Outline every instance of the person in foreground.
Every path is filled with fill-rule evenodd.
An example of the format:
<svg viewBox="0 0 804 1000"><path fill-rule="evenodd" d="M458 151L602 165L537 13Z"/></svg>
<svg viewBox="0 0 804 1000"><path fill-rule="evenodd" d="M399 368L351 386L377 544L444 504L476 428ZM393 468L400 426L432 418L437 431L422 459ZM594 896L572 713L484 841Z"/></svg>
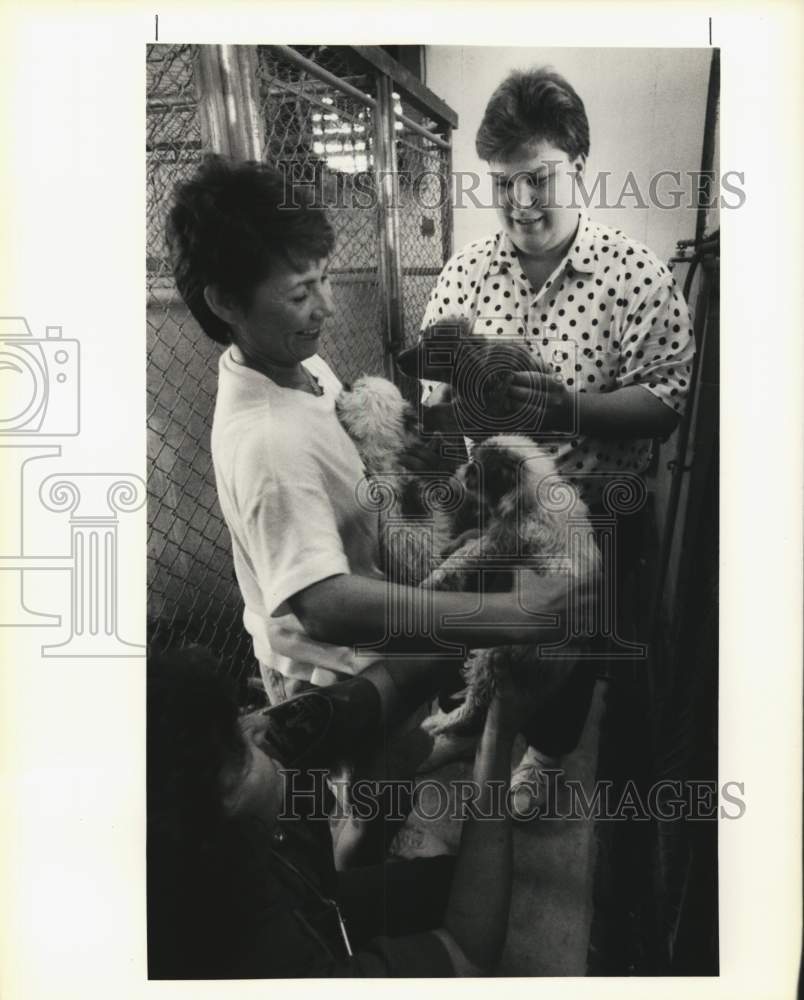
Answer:
<svg viewBox="0 0 804 1000"><path fill-rule="evenodd" d="M243 622L251 637L268 694L274 702L307 686L323 686L358 673L383 654L374 647L389 637L389 608L404 608L406 620L420 623L417 637L437 653L445 642L479 646L547 639L537 628L537 613L554 615L565 607L565 590L528 573L526 609L515 594L489 594L477 611L477 594L433 594L389 584L382 574L376 514L356 500L364 469L357 450L337 419L334 403L342 384L318 352L323 330L334 310L328 270L335 234L324 211L312 203L307 188L291 189L282 174L264 164L207 156L190 179L177 186L168 221L168 237L177 289L204 332L222 346L211 446L218 496L231 538L235 572L245 606ZM433 452L422 445L412 460L438 462Z"/></svg>
<svg viewBox="0 0 804 1000"><path fill-rule="evenodd" d="M366 976L472 976L493 972L501 954L507 926L512 874L511 831L505 800L514 737L521 723L517 699L509 684L503 679L488 715L473 769L478 796L463 825L459 856L398 861L336 874L328 823L314 808L320 794L326 794L321 772L341 755L381 739L384 728L398 720L435 687L428 660L376 663L355 678L302 694L269 709L239 719L235 701L208 654L190 648L148 660L148 977L158 979Z"/></svg>
<svg viewBox="0 0 804 1000"><path fill-rule="evenodd" d="M695 344L688 309L670 271L649 248L619 231L591 219L583 209L597 190L600 177L583 182L590 149L590 128L584 103L567 80L547 68L511 72L491 94L476 134L476 152L489 167L498 224L496 233L462 247L444 266L425 310L421 330L446 320L467 326L472 336L510 343L531 353L532 363L512 377L508 390L510 411L519 420L515 430L543 442L556 461L558 472L575 483L593 515L610 516L603 502L606 488L617 482L632 483L649 468L653 440L667 438L679 424L692 378ZM528 727L528 748L511 782L525 815L544 792L544 769L561 767L562 758L577 746L589 711L597 670L580 661L551 695L551 728ZM641 515L620 519L616 536L619 625L627 637L634 627L622 600L623 580L638 564L644 531ZM453 387L445 381L435 385L422 365L418 347L404 353L399 362L405 374L424 377L425 403L444 432L456 434Z"/></svg>

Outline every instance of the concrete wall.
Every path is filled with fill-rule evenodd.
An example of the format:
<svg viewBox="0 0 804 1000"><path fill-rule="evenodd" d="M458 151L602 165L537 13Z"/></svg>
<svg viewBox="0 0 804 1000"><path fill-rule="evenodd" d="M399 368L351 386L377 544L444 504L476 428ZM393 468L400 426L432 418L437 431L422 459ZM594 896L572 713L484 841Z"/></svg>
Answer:
<svg viewBox="0 0 804 1000"><path fill-rule="evenodd" d="M661 170L693 172L701 170L704 124L712 52L708 49L633 49L511 48L432 46L426 48L426 84L458 112L460 125L453 135L453 170L480 173L479 200L486 205L490 200L486 165L475 155L475 134L489 96L510 70L548 66L565 76L583 99L590 123L591 149L586 171L586 186L591 189L596 172L610 171L609 201L616 202L631 170L641 191L647 192L651 176ZM696 212L685 203L680 208L637 207L634 198L622 198L622 208L590 207L591 218L619 228L645 243L665 261L673 255L677 240L695 236ZM497 230L495 209L473 207L467 199L453 211L455 248ZM648 483L654 494L658 529L663 530L670 479L666 464L675 454L676 434L660 450L657 473ZM676 271L677 280L682 287L688 269L682 265ZM669 201L669 189L664 181L658 192L664 201Z"/></svg>
<svg viewBox="0 0 804 1000"><path fill-rule="evenodd" d="M647 190L650 177L660 170L700 171L711 49L555 49L430 46L426 49L427 86L459 112L461 126L454 133L453 164L454 171L473 171L485 176L486 168L473 151L476 131L489 95L510 70L547 65L564 75L582 97L590 123L591 153L587 166L587 180L600 171L611 171L610 200L616 201L629 171L633 171L641 190ZM633 198L625 198L621 208L596 209L589 213L600 222L619 227L666 259L671 255L677 240L695 235L695 212L691 209L636 208ZM456 207L454 220L456 248L496 230L494 209Z"/></svg>

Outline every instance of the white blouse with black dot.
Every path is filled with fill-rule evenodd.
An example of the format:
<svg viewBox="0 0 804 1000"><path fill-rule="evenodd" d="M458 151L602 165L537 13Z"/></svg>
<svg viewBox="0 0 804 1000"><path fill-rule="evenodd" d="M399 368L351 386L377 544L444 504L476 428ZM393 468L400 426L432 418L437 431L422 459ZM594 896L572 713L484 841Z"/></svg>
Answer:
<svg viewBox="0 0 804 1000"><path fill-rule="evenodd" d="M691 378L695 346L688 309L670 271L648 248L618 231L581 216L575 242L539 291L533 289L517 258L517 250L504 232L470 244L454 255L444 267L429 300L421 328L445 318L466 318L475 335L523 341L547 370L576 392L609 392L632 385L642 386L676 412L682 413ZM563 440L552 438L549 446L562 473L582 477L589 473L643 472L650 462L651 441L638 439L606 440L566 435ZM590 480L583 492L592 500L599 490ZM425 399L434 383L425 383Z"/></svg>

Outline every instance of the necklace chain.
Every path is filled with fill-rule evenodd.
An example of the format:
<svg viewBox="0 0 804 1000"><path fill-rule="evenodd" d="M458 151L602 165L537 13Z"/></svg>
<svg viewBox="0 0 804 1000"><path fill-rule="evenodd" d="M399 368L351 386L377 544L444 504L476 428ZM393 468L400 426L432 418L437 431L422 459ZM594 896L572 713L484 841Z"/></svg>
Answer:
<svg viewBox="0 0 804 1000"><path fill-rule="evenodd" d="M278 378L276 373L282 369L278 366L272 366L265 363L255 363L246 358L242 351L238 348L230 354L237 365L250 368L264 375L281 387L305 391L305 387L311 391L314 396L322 396L324 391L319 379L308 370L304 364L300 363L300 367L304 380L304 384L294 383L284 379L281 374Z"/></svg>

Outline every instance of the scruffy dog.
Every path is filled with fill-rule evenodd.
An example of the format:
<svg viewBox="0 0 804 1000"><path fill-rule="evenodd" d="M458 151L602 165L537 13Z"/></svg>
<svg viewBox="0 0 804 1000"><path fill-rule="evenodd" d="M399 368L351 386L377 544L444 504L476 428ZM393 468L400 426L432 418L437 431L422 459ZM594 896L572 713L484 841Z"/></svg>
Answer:
<svg viewBox="0 0 804 1000"><path fill-rule="evenodd" d="M378 509L380 520L380 540L385 572L389 579L412 586L418 585L437 565L442 551L451 538L452 522L441 500L449 493L450 485L444 478L412 473L403 467L400 457L407 448L421 440L416 413L393 383L381 377L364 375L342 389L335 402L336 415L355 444L364 463L367 479L359 493L359 501Z"/></svg>
<svg viewBox="0 0 804 1000"><path fill-rule="evenodd" d="M459 534L477 523L476 499L446 474L439 476L409 473L399 458L409 445L421 440L417 414L392 382L377 376L363 375L350 386L346 384L336 400L336 415L355 444L365 466L368 478L358 499L379 511L382 556L386 575L396 582L417 586L437 565L444 547ZM452 342L452 362L447 375L451 378L454 409L460 428L454 427L455 440L462 441L462 432L479 441L512 426L505 395L514 372L526 370L545 371L544 363L520 342L472 335L466 320L447 320L434 324L426 333L444 330L458 338Z"/></svg>
<svg viewBox="0 0 804 1000"><path fill-rule="evenodd" d="M480 515L479 535L448 556L421 586L452 591L477 589L479 568L485 564L483 590L511 590L517 565L542 575L569 574L571 583L589 583L599 572L599 554L586 508L571 486L557 474L554 461L544 449L527 438L519 435L496 435L475 446L472 460L460 469L457 476ZM480 730L500 672L506 669L523 691L523 697L534 700L548 692L573 664L573 648L562 649L563 656L551 659L537 657L536 645L509 645L473 651L464 666L467 688L465 702L450 713L438 712L422 724L432 735L446 734L467 735Z"/></svg>

